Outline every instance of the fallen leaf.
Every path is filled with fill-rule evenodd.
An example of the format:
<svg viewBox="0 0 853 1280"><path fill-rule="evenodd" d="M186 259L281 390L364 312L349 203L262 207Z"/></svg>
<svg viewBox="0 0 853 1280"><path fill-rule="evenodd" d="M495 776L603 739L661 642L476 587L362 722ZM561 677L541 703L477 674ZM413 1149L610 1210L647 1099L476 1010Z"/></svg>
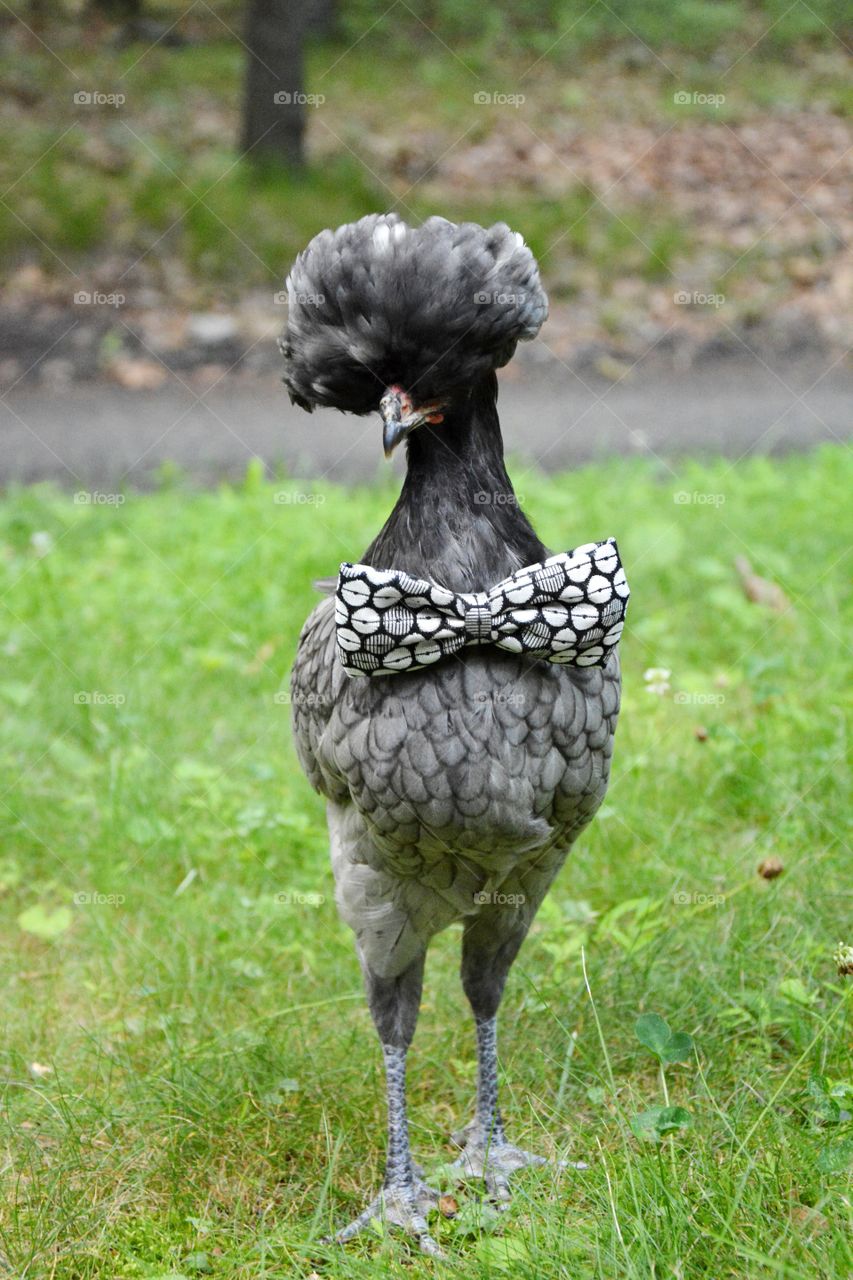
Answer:
<svg viewBox="0 0 853 1280"><path fill-rule="evenodd" d="M751 602L759 604L778 612L783 612L791 608L791 603L779 585L760 576L754 572L748 560L740 556L735 559L735 568L739 576L744 593Z"/></svg>
<svg viewBox="0 0 853 1280"><path fill-rule="evenodd" d="M806 286L814 284L820 277L822 273L821 266L818 262L804 256L798 255L788 260L785 265L786 274L797 284Z"/></svg>
<svg viewBox="0 0 853 1280"><path fill-rule="evenodd" d="M253 658L244 668L244 674L258 674L275 652L277 647L277 641L271 640L262 644L257 651Z"/></svg>
<svg viewBox="0 0 853 1280"><path fill-rule="evenodd" d="M811 1207L802 1205L795 1205L791 1211L791 1219L794 1224L805 1229L810 1234L821 1234L829 1228L830 1224L827 1218L817 1210Z"/></svg>
<svg viewBox="0 0 853 1280"><path fill-rule="evenodd" d="M166 380L167 370L160 364L154 361L125 358L118 358L108 365L107 374L122 387L132 390L150 390L159 388Z"/></svg>

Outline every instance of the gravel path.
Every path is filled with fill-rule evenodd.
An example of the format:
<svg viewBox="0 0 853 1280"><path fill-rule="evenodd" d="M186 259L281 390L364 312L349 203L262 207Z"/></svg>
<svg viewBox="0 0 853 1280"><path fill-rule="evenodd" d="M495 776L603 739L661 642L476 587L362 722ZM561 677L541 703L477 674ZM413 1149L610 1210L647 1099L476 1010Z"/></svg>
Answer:
<svg viewBox="0 0 853 1280"><path fill-rule="evenodd" d="M325 476L342 482L369 479L383 465L378 417L361 419L324 411L310 416L291 406L277 378L225 377L205 395L176 378L157 391L128 391L99 382L77 383L60 389L14 387L0 402L0 484L52 478L72 488L151 484L153 471L165 460L174 461L202 482L241 472L252 455L301 476ZM552 366L508 371L502 382L501 413L508 452L550 471L611 454L722 453L736 458L748 452L782 452L850 438L853 421L853 370L826 357L772 369L759 363L728 360L679 373L640 368L617 384Z"/></svg>

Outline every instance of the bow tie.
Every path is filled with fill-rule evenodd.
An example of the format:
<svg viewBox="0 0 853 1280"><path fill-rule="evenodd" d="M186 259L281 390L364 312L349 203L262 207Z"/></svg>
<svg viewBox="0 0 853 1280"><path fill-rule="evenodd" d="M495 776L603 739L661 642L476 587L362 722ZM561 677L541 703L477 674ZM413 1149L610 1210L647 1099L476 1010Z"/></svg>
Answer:
<svg viewBox="0 0 853 1280"><path fill-rule="evenodd" d="M337 644L341 661L348 676L391 674L428 666L466 646L490 644L509 652L582 667L602 665L620 637L630 594L614 538L601 542L587 544L519 570L485 592L456 593L434 583L397 570L379 570L363 564L342 563L336 591Z"/></svg>

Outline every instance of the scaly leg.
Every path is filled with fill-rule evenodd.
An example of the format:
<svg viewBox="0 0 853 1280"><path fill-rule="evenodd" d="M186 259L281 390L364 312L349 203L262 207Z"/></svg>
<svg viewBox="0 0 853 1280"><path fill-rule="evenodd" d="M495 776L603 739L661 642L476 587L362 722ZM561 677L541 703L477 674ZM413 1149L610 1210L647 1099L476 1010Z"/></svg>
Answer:
<svg viewBox="0 0 853 1280"><path fill-rule="evenodd" d="M510 928L502 935L496 921L480 917L467 927L463 936L462 977L464 988L476 1020L478 1063L477 1101L474 1120L452 1138L463 1149L454 1166L462 1177L482 1178L490 1196L505 1207L511 1199L509 1180L512 1173L525 1166L551 1163L543 1157L514 1146L506 1139L498 1098L497 1013L507 975L526 933L523 927ZM566 1162L558 1162L558 1167L566 1167ZM583 1163L571 1167L586 1168Z"/></svg>
<svg viewBox="0 0 853 1280"><path fill-rule="evenodd" d="M334 1237L340 1244L350 1240L375 1218L400 1228L417 1239L421 1251L436 1257L442 1256L439 1247L430 1234L426 1218L427 1213L438 1206L439 1193L422 1180L412 1161L409 1142L405 1089L406 1056L416 1024L420 1001L424 960L423 953L401 976L391 979L380 978L362 960L369 1005L382 1045L386 1075L388 1114L388 1139L386 1169L383 1188L360 1215Z"/></svg>

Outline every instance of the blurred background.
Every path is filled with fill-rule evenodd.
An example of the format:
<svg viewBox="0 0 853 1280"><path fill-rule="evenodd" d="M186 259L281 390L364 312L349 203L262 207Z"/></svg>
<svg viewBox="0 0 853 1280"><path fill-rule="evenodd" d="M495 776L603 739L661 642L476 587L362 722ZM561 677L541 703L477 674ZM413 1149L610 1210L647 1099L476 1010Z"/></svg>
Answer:
<svg viewBox="0 0 853 1280"><path fill-rule="evenodd" d="M19 0L2 6L3 157L0 226L6 275L0 321L3 452L0 479L146 483L166 461L204 477L243 470L252 455L302 474L371 476L379 463L376 436L336 414L313 420L290 408L280 384L275 338L285 323L284 279L291 260L317 231L374 210L395 209L412 221L434 213L486 222L504 219L522 231L539 259L553 312L542 336L503 375L504 418L509 448L550 469L608 453L780 450L848 435L851 374L843 359L853 328L851 9L829 0L738 0L493 1L477 8L455 0L412 6L399 0L279 0L264 4L175 0L89 0L88 4Z"/></svg>
<svg viewBox="0 0 853 1280"><path fill-rule="evenodd" d="M543 1126L590 1171L559 1181L530 1172L519 1211L487 1226L470 1205L435 1228L473 1280L675 1276L794 1280L853 1275L849 723L853 454L850 450L853 152L850 147L852 11L837 0L431 0L227 0L0 0L0 241L0 982L5 996L0 1068L0 1274L28 1280L267 1280L435 1275L384 1238L329 1255L319 1238L355 1214L381 1177L381 1069L350 935L336 916L324 806L300 771L290 735L289 670L317 580L360 555L388 516L405 460L384 464L379 415L306 414L288 404L275 341L286 323L285 277L294 256L317 231L374 210L511 222L538 254L552 318L501 374L501 414L514 488L549 547L617 536L634 596L623 651L623 707L608 798L537 916L502 1008L502 1053L515 1141L545 1152ZM474 1092L473 1042L458 981L458 937L450 930L432 947L412 1075L413 1138L426 1169L438 1169ZM696 1058L659 1070L634 1033L640 1010L695 1038ZM682 1128L662 1146L636 1130L671 1097Z"/></svg>

